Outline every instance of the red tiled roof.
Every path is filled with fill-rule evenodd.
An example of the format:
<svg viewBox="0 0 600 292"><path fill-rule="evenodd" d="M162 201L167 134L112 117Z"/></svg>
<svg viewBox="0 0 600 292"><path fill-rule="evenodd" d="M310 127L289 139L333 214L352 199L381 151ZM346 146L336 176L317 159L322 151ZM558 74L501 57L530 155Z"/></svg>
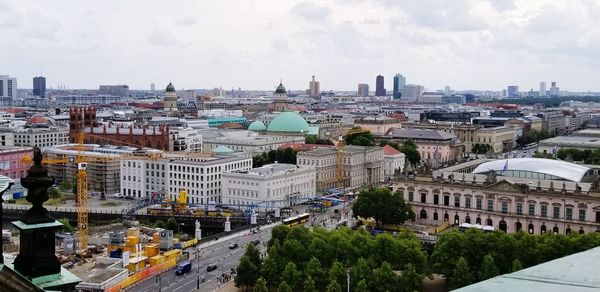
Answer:
<svg viewBox="0 0 600 292"><path fill-rule="evenodd" d="M324 147L333 147L332 145L312 144L289 143L287 143L280 146L279 149L283 149L290 148L296 151L308 151Z"/></svg>
<svg viewBox="0 0 600 292"><path fill-rule="evenodd" d="M396 155L402 153L396 149L395 148L388 145L386 145L383 147L384 155Z"/></svg>

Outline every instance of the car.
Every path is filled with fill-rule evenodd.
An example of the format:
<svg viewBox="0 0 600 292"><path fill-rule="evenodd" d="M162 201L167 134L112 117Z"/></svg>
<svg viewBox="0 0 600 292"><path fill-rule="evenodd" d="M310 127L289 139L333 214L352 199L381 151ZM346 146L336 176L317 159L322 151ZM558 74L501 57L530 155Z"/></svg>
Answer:
<svg viewBox="0 0 600 292"><path fill-rule="evenodd" d="M190 271L192 267L192 265L190 261L185 261L183 262L182 262L177 265L175 274L177 275L181 275L186 273Z"/></svg>
<svg viewBox="0 0 600 292"><path fill-rule="evenodd" d="M252 240L252 242L254 245L258 245L260 242L260 240L259 239L256 239Z"/></svg>
<svg viewBox="0 0 600 292"><path fill-rule="evenodd" d="M217 265L210 265L208 266L207 267L207 272L209 272L213 271L217 269Z"/></svg>
<svg viewBox="0 0 600 292"><path fill-rule="evenodd" d="M238 247L238 243L233 243L229 245L229 249L234 249Z"/></svg>
<svg viewBox="0 0 600 292"><path fill-rule="evenodd" d="M115 194L114 197L117 198L124 198L124 195L123 195L119 193L120 194Z"/></svg>

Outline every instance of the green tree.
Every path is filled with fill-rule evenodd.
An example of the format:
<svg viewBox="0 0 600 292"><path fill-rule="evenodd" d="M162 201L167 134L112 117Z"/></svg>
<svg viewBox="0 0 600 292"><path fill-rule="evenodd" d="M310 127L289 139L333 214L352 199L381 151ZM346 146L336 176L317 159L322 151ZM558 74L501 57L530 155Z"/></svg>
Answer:
<svg viewBox="0 0 600 292"><path fill-rule="evenodd" d="M253 292L268 292L267 283L264 278L260 277L257 280L255 285L253 289Z"/></svg>
<svg viewBox="0 0 600 292"><path fill-rule="evenodd" d="M278 288L278 292L291 292L293 291L291 287L285 282L281 282Z"/></svg>
<svg viewBox="0 0 600 292"><path fill-rule="evenodd" d="M335 279L330 279L330 281L326 288L325 292L342 292L342 288Z"/></svg>
<svg viewBox="0 0 600 292"><path fill-rule="evenodd" d="M309 275L307 275L306 279L304 282L304 291L307 292L314 292L318 291L316 287L316 284L312 277Z"/></svg>
<svg viewBox="0 0 600 292"><path fill-rule="evenodd" d="M288 262L285 267L285 268L281 274L281 282L283 282L288 283L290 287L294 290L297 290L301 288L301 282L302 272L298 271L296 265L292 262Z"/></svg>
<svg viewBox="0 0 600 292"><path fill-rule="evenodd" d="M385 224L401 224L408 220L414 219L415 215L410 204L404 201L404 199L399 192L393 193L387 188L372 187L371 188L360 192L352 208L354 215L366 218L374 218L376 222L376 227L381 227Z"/></svg>
<svg viewBox="0 0 600 292"><path fill-rule="evenodd" d="M511 272L515 272L520 270L524 268L523 267L519 259L514 259L512 263L512 267Z"/></svg>
<svg viewBox="0 0 600 292"><path fill-rule="evenodd" d="M56 220L62 224L62 231L65 232L69 232L71 233L75 231L75 228L72 226L67 218L64 218Z"/></svg>
<svg viewBox="0 0 600 292"><path fill-rule="evenodd" d="M367 282L372 282L372 270L369 266L369 265L365 259L365 258L360 257L353 266L352 270L351 271L351 276L352 282L353 282L355 287L358 288L356 285L362 280L365 280L365 284ZM352 283L350 284L353 285Z"/></svg>
<svg viewBox="0 0 600 292"><path fill-rule="evenodd" d="M48 190L48 194L50 198L55 199L57 199L61 197L60 193L57 188L53 187L50 187Z"/></svg>
<svg viewBox="0 0 600 292"><path fill-rule="evenodd" d="M373 276L374 274L374 279L372 287L374 287L375 291L379 291L383 292L388 291L393 291L397 284L397 278L392 269L391 265L387 262L383 262L381 266L374 271Z"/></svg>
<svg viewBox="0 0 600 292"><path fill-rule="evenodd" d="M409 263L406 266L400 277L400 281L403 291L408 292L419 291L422 284L423 276L418 273L417 272L413 264Z"/></svg>
<svg viewBox="0 0 600 292"><path fill-rule="evenodd" d="M270 286L276 286L279 282L279 270L274 260L269 256L270 257L266 257L263 263L261 268L260 273L265 279Z"/></svg>
<svg viewBox="0 0 600 292"><path fill-rule="evenodd" d="M314 135L306 135L305 138L305 143L308 144L328 145L334 145L334 144L331 140L327 139L321 139Z"/></svg>
<svg viewBox="0 0 600 292"><path fill-rule="evenodd" d="M309 261L307 265L306 264L306 269L305 273L307 277L311 277L315 282L317 287L324 287L325 285L325 273L322 267L320 262L317 258L313 256Z"/></svg>
<svg viewBox="0 0 600 292"><path fill-rule="evenodd" d="M65 180L66 181L62 181L59 185L59 189L64 192L70 190L72 190L72 186L69 182Z"/></svg>
<svg viewBox="0 0 600 292"><path fill-rule="evenodd" d="M160 219L159 219L155 222L154 226L155 228L159 228L166 229L166 227L165 222Z"/></svg>
<svg viewBox="0 0 600 292"><path fill-rule="evenodd" d="M346 135L345 140L345 144L349 145L364 146L374 146L375 144L374 138L373 134L369 131L363 130L360 127L353 127L353 128L349 130L350 134ZM362 130L362 132L357 132L355 131L360 131ZM354 130L355 132L356 133L352 133Z"/></svg>
<svg viewBox="0 0 600 292"><path fill-rule="evenodd" d="M337 283L343 283L343 285L341 285L344 290L346 289L346 271L343 266L339 261L335 260L332 265L328 273L328 277L330 281L330 284L333 280Z"/></svg>
<svg viewBox="0 0 600 292"><path fill-rule="evenodd" d="M407 163L413 167L418 166L421 160L421 158L420 153L417 148L417 145L412 140L408 140L404 142L400 148L400 151L405 154Z"/></svg>
<svg viewBox="0 0 600 292"><path fill-rule="evenodd" d="M248 257L253 264L260 270L262 264L260 256L260 252L257 247L253 244L248 244L246 247L245 253L244 255Z"/></svg>
<svg viewBox="0 0 600 292"><path fill-rule="evenodd" d="M451 289L456 289L472 284L474 280L473 276L468 263L465 258L459 257L454 270L452 276L450 283Z"/></svg>
<svg viewBox="0 0 600 292"><path fill-rule="evenodd" d="M254 286L254 285L258 279L258 269L251 261L247 256L242 256L237 267L237 272L234 281L237 288L244 287L244 288Z"/></svg>
<svg viewBox="0 0 600 292"><path fill-rule="evenodd" d="M540 131L533 129L527 132L517 139L517 144L520 145L524 145L536 142L538 142L541 140L546 139L552 137L547 131L543 130Z"/></svg>
<svg viewBox="0 0 600 292"><path fill-rule="evenodd" d="M369 290L365 279L361 279L356 286L355 292L369 292Z"/></svg>
<svg viewBox="0 0 600 292"><path fill-rule="evenodd" d="M175 234L179 233L179 226L175 218L174 217L170 217L166 222L165 224L165 228L168 230L172 230Z"/></svg>
<svg viewBox="0 0 600 292"><path fill-rule="evenodd" d="M489 254L488 254L484 257L479 274L479 280L484 280L495 277L495 276L499 275L499 272L497 267L494 261L494 258Z"/></svg>

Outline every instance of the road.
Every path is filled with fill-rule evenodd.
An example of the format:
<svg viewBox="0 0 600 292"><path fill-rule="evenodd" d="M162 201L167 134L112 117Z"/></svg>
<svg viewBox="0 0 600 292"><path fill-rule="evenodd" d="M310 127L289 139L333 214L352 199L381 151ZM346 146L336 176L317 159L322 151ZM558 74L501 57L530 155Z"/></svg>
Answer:
<svg viewBox="0 0 600 292"><path fill-rule="evenodd" d="M266 244L271 235L271 228L261 228L259 232L255 234L249 234L225 240L221 240L217 243L209 247L201 248L199 252L200 256L199 261L196 257L197 252L196 248L192 248L185 250L190 252L190 259L193 265L192 270L185 275L179 276L175 276L175 270L170 270L163 273L160 276L152 277L147 280L128 290L129 291L170 291L175 292L192 291L196 290L198 279L206 278L203 284L201 283L199 291L214 291L220 286L217 277L225 273L230 274L231 269L236 267L245 250L246 244L254 244L250 242L255 239L260 239L259 247L262 253L266 253ZM211 272L207 272L206 267L213 264L217 265L217 269ZM238 243L238 247L234 249L229 249L230 243ZM229 279L233 282L233 276Z"/></svg>

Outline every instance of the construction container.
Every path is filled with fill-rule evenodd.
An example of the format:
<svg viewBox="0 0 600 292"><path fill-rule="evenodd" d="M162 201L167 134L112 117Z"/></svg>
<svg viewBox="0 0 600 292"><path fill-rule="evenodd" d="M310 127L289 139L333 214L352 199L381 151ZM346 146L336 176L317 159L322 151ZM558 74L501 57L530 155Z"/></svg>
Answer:
<svg viewBox="0 0 600 292"><path fill-rule="evenodd" d="M126 245L129 246L134 246L139 243L139 237L135 236L127 236L127 241Z"/></svg>
<svg viewBox="0 0 600 292"><path fill-rule="evenodd" d="M109 235L109 242L112 244L122 244L125 242L124 239L124 232L120 231L116 231L118 232L110 232Z"/></svg>
<svg viewBox="0 0 600 292"><path fill-rule="evenodd" d="M177 259L177 257L181 254L181 250L177 249L174 249L163 253L163 255L165 259L165 261L168 261L173 259Z"/></svg>
<svg viewBox="0 0 600 292"><path fill-rule="evenodd" d="M148 257L153 257L159 254L159 245L157 244L148 244L144 247L145 251L145 255Z"/></svg>
<svg viewBox="0 0 600 292"><path fill-rule="evenodd" d="M128 267L129 271L134 272L138 271L144 268L145 268L147 258L143 256L139 257L134 257L129 259L129 263Z"/></svg>
<svg viewBox="0 0 600 292"><path fill-rule="evenodd" d="M160 242L160 234L159 232L155 232L154 234L153 232L152 238L152 242L155 244L159 244Z"/></svg>
<svg viewBox="0 0 600 292"><path fill-rule="evenodd" d="M149 262L150 266L154 266L156 265L164 262L164 257L160 255L158 255L149 258Z"/></svg>
<svg viewBox="0 0 600 292"><path fill-rule="evenodd" d="M140 236L140 230L138 228L132 227L127 229L127 234L128 238L130 236L135 236L139 238Z"/></svg>

